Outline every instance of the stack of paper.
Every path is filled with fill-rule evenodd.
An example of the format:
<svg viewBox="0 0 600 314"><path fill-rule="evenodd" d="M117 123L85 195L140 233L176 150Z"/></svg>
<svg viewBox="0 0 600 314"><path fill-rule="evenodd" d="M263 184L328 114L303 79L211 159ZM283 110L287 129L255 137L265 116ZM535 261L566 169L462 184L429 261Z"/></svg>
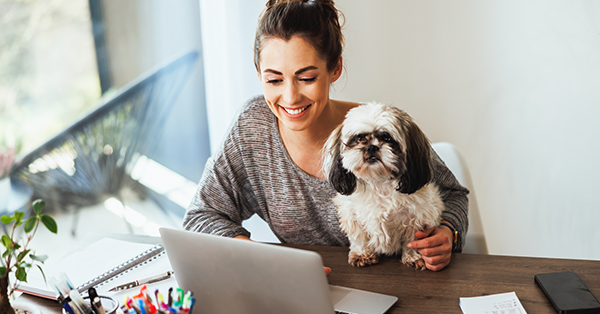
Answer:
<svg viewBox="0 0 600 314"><path fill-rule="evenodd" d="M460 298L460 307L464 314L526 314L526 312L516 295L514 291L510 293L497 294L478 297L466 297Z"/></svg>

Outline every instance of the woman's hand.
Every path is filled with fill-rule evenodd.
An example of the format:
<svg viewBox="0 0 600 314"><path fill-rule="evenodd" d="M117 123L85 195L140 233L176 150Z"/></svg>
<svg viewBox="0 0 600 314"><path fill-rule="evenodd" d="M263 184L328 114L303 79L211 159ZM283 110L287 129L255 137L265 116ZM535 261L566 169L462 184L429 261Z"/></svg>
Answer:
<svg viewBox="0 0 600 314"><path fill-rule="evenodd" d="M407 244L408 248L416 249L421 254L427 269L434 271L439 271L448 265L451 259L453 235L449 228L443 226L435 228L430 228L423 231L418 231L415 235L418 239Z"/></svg>

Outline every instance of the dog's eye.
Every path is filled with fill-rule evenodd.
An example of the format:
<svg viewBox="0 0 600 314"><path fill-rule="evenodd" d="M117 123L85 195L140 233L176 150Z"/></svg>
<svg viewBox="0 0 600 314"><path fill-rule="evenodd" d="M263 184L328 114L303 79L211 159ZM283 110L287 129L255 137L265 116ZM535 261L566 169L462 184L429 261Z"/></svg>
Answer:
<svg viewBox="0 0 600 314"><path fill-rule="evenodd" d="M356 136L355 139L356 141L361 142L366 140L366 136L362 134L360 134Z"/></svg>
<svg viewBox="0 0 600 314"><path fill-rule="evenodd" d="M393 143L395 142L393 138L392 138L390 134L386 133L383 133L379 135L378 138L380 140L387 143Z"/></svg>

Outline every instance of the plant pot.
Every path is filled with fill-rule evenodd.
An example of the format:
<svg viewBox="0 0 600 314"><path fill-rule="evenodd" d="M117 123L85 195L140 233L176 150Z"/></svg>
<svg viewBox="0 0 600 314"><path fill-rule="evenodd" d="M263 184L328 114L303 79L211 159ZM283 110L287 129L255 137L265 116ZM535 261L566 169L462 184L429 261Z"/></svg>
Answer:
<svg viewBox="0 0 600 314"><path fill-rule="evenodd" d="M10 176L6 176L8 177L1 178L0 181L0 212L5 212L8 208L8 206L9 198L11 194L11 183Z"/></svg>
<svg viewBox="0 0 600 314"><path fill-rule="evenodd" d="M40 314L42 313L39 307L35 306L34 304L16 301L12 301L11 304L16 314Z"/></svg>

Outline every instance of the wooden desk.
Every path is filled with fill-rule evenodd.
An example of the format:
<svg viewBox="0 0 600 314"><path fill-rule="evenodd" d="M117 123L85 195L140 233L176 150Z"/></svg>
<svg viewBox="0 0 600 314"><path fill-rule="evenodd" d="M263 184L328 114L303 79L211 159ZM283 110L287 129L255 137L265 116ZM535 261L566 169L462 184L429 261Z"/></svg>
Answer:
<svg viewBox="0 0 600 314"><path fill-rule="evenodd" d="M353 267L347 264L347 248L340 247L294 246L293 247L313 250L321 254L325 265L332 268L332 272L328 277L330 284L340 285L398 296L399 300L387 313L462 313L459 306L459 298L510 292L515 292L528 314L557 313L533 279L535 274L542 273L572 271L578 274L596 297L600 299L600 261L555 259L468 254L453 254L452 260L449 266L439 272L425 271L417 271L400 263L399 258L389 257L382 258L378 264L363 268Z"/></svg>
<svg viewBox="0 0 600 314"><path fill-rule="evenodd" d="M348 248L342 247L308 246L302 245L287 245L287 246L311 250L319 253L322 257L325 265L332 268L332 272L328 277L329 283L398 296L399 300L387 313L462 313L459 306L459 298L509 292L515 291L528 314L555 314L556 312L534 280L534 275L541 273L568 271L576 272L596 297L600 297L600 261L573 260L468 254L454 254L450 265L440 272L418 271L403 265L394 257L384 257L378 264L363 268L352 267L347 262ZM41 305L44 314L61 313L56 302L29 296L20 296L24 299Z"/></svg>

